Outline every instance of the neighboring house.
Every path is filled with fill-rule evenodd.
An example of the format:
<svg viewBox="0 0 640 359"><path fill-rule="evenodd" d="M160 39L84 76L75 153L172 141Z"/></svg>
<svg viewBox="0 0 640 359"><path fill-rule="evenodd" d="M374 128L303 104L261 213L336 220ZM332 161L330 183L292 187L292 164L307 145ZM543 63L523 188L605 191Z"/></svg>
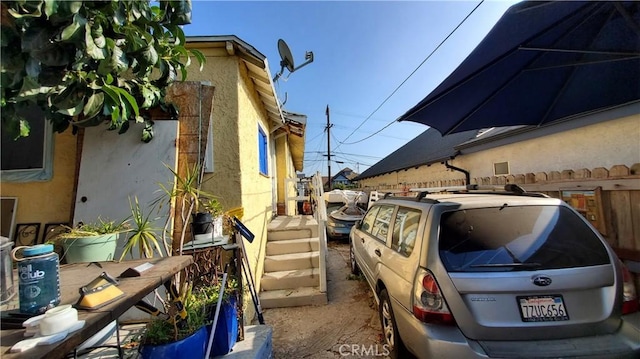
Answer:
<svg viewBox="0 0 640 359"><path fill-rule="evenodd" d="M401 191L411 188L424 188L467 184L466 171L471 184L501 185L507 183L516 183L529 191L541 191L572 203L605 235L621 256L627 258L640 255L640 212L636 206L640 198L640 102L566 121L562 121L540 126L518 126L469 131L443 136L432 127L362 173L357 179L362 190Z"/></svg>
<svg viewBox="0 0 640 359"><path fill-rule="evenodd" d="M335 175L331 177L331 188L335 188L336 185L340 185L346 187L356 184L357 183L353 180L359 175L351 169L347 167L341 170Z"/></svg>
<svg viewBox="0 0 640 359"><path fill-rule="evenodd" d="M296 171L302 171L304 147L305 116L283 111L276 95L266 57L236 36L187 37L187 47L199 49L207 59L201 73L195 64L189 69L189 82L174 84L167 92L167 97L179 107L179 121L158 118L154 127L155 137L149 144L140 143L138 127L134 123L128 132L122 135L107 131L102 126L85 129L76 137L70 131L31 139L45 143L40 164L42 168L20 176L12 174L26 171L5 171L3 157L2 188L2 235L12 235L17 223L39 223L38 241L42 241L44 225L51 223L76 223L97 218L122 219L130 215L128 199L136 195L146 210L158 195L159 183L165 184L173 179L165 164L183 173L188 165L201 161L206 164L202 190L217 195L225 209L242 208L242 221L256 237L251 243L245 242L249 261L258 290L265 249L267 224L276 214L277 203L284 201L288 194L285 179L296 179ZM245 320L253 319L253 306L245 304ZM163 228L165 217L155 221L156 228ZM288 212L295 215L295 207ZM4 140L2 154L6 153ZM16 198L17 207L11 205Z"/></svg>

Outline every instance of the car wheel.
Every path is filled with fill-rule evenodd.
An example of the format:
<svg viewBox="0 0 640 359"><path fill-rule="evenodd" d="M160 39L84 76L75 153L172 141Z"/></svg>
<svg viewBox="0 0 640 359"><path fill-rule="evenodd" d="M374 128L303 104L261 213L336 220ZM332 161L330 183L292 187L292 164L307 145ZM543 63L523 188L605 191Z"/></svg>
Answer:
<svg viewBox="0 0 640 359"><path fill-rule="evenodd" d="M349 253L350 259L350 267L351 273L355 275L359 275L360 274L360 270L357 264L354 251L353 244L350 244L350 255Z"/></svg>
<svg viewBox="0 0 640 359"><path fill-rule="evenodd" d="M388 346L389 358L394 359L406 357L407 352L400 338L388 293L386 289L383 289L379 295L380 300L379 309L379 313L383 336L386 344Z"/></svg>
<svg viewBox="0 0 640 359"><path fill-rule="evenodd" d="M329 230L327 229L325 230L326 236L326 237L328 241L332 239L331 235L329 234Z"/></svg>

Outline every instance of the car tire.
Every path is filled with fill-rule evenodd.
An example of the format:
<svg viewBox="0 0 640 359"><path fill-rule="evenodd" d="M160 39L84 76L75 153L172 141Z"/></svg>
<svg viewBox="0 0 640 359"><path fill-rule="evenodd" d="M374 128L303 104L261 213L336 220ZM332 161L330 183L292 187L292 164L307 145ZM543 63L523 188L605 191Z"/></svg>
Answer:
<svg viewBox="0 0 640 359"><path fill-rule="evenodd" d="M326 230L326 235L327 241L330 241L334 239L331 235L330 235L328 230Z"/></svg>
<svg viewBox="0 0 640 359"><path fill-rule="evenodd" d="M386 348L389 353L388 355L390 359L407 358L408 352L404 346L400 337L398 331L389 296L386 289L383 289L379 295L380 302L379 307L379 313L384 343L387 347Z"/></svg>
<svg viewBox="0 0 640 359"><path fill-rule="evenodd" d="M350 250L349 254L350 258L350 269L352 274L355 275L359 275L360 273L360 269L355 259L355 255L353 245L354 244L350 243Z"/></svg>

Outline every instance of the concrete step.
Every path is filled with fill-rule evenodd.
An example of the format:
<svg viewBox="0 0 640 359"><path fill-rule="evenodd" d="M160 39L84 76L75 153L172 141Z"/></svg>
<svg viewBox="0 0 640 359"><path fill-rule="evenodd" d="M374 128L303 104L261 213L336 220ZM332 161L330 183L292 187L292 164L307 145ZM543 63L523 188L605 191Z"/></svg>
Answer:
<svg viewBox="0 0 640 359"><path fill-rule="evenodd" d="M262 308L273 308L288 307L312 305L323 305L327 304L327 294L320 292L319 287L298 287L300 288L264 291L260 293L260 302Z"/></svg>
<svg viewBox="0 0 640 359"><path fill-rule="evenodd" d="M295 253L310 252L319 250L319 238L315 237L316 238L305 238L284 240L274 241L275 242L268 241L266 245L266 256L277 255Z"/></svg>
<svg viewBox="0 0 640 359"><path fill-rule="evenodd" d="M264 268L264 272L272 272L310 268L319 268L319 251L314 251L312 252L295 253L275 255L268 255L265 257Z"/></svg>
<svg viewBox="0 0 640 359"><path fill-rule="evenodd" d="M262 277L261 282L261 287L263 291L277 290L282 289L291 289L299 287L310 287L319 286L320 272L319 268L310 268L306 269L291 270L272 272L265 272Z"/></svg>
<svg viewBox="0 0 640 359"><path fill-rule="evenodd" d="M301 238L318 237L318 223L313 216L304 215L302 216L279 216L273 219L268 225L267 230L268 232L267 237L269 241L276 241L281 240Z"/></svg>
<svg viewBox="0 0 640 359"><path fill-rule="evenodd" d="M294 239L314 237L312 229L306 228L298 228L294 229L283 230L273 231L269 231L267 235L267 241L276 241Z"/></svg>

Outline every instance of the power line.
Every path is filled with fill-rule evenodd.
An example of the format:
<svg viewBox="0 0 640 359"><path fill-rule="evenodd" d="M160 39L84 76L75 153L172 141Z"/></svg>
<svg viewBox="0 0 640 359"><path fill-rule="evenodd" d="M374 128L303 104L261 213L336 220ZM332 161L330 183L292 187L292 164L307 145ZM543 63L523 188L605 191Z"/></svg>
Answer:
<svg viewBox="0 0 640 359"><path fill-rule="evenodd" d="M365 157L373 159L381 159L382 157L366 155L350 153L340 152L332 151L332 155L338 154L341 155L347 155L354 156ZM305 151L305 154L310 154L319 153L324 154L327 152L317 151Z"/></svg>
<svg viewBox="0 0 640 359"><path fill-rule="evenodd" d="M348 143L344 142L348 139L363 125L368 121L370 117L378 111L418 70L454 33L476 10L485 0L481 0L474 8L443 40L412 72L403 80L401 84L397 86L389 96L368 116L363 121L353 132L346 137L344 141L338 141L339 145L335 148L338 149L342 144L349 145L358 143L368 139L379 133L387 128L392 124L396 122L396 119L386 125L381 129L366 137L360 140Z"/></svg>

